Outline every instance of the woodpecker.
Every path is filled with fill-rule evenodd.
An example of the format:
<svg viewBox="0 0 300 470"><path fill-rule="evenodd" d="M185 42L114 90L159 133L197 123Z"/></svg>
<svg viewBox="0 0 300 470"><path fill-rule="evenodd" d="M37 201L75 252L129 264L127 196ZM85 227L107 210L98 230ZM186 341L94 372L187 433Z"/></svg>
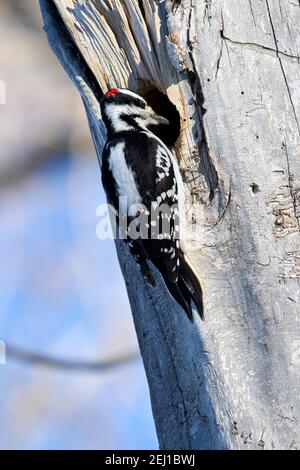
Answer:
<svg viewBox="0 0 300 470"><path fill-rule="evenodd" d="M107 142L103 151L102 166L102 181L109 205L113 207L118 227L125 221L125 235L124 240L136 262L145 281L151 286L156 285L149 261L159 270L171 295L183 309L191 321L193 321L193 309L204 320L203 310L202 290L198 279L186 258L180 240L180 226L184 216L184 198L183 185L177 161L169 148L149 129L155 126L169 126L169 121L155 112L141 96L127 89L115 88L108 91L103 97L100 104L102 117L107 130Z"/></svg>

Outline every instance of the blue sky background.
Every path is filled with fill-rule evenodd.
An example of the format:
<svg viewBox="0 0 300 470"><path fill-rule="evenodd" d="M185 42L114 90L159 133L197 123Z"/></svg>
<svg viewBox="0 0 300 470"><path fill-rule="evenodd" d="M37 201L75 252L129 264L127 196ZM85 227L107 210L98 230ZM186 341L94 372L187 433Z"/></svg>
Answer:
<svg viewBox="0 0 300 470"><path fill-rule="evenodd" d="M111 357L138 349L129 306L112 240L101 241L96 238L96 207L105 201L96 157L61 154L43 164L16 185L0 189L0 306L0 338L24 349L66 359L91 360ZM6 366L0 366L0 448L5 449L129 449L156 448L157 444L149 400L149 392L140 358L109 372L60 371L18 362L8 357Z"/></svg>
<svg viewBox="0 0 300 470"><path fill-rule="evenodd" d="M80 97L50 50L43 32L38 0L0 0L0 81L6 88L5 104L0 104L0 354L2 341L31 352L70 360L91 361L111 358L133 352L137 353L137 359L118 368L104 372L60 370L17 360L8 355L6 365L0 365L0 449L156 449L157 441L150 406L149 393L123 281L112 240L99 241L96 236L97 207L105 201L100 179L100 172Z"/></svg>

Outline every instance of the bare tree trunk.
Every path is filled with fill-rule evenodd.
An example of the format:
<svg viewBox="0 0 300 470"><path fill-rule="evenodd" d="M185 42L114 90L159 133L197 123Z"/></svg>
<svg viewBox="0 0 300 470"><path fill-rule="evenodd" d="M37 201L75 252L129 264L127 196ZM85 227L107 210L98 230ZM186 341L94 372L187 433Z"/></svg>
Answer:
<svg viewBox="0 0 300 470"><path fill-rule="evenodd" d="M181 133L174 149L182 169L190 205L188 214L189 254L197 268L204 292L205 322L197 320L192 325L170 296L163 283L153 289L143 283L134 264L121 247L117 247L131 305L149 385L156 427L161 449L294 449L299 443L299 369L300 355L299 310L300 249L299 245L300 189L300 97L299 93L300 3L296 0L184 0L180 1L134 0L40 0L49 41L59 59L82 94L97 152L100 157L105 134L100 118L98 99L103 91L116 85L130 88L144 95L150 87L164 92L176 106L181 118Z"/></svg>

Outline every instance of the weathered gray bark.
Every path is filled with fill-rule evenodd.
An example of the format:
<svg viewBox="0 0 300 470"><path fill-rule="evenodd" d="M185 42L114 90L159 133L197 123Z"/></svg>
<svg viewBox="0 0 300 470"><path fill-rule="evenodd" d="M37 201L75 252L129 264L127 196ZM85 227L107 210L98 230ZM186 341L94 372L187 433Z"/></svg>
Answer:
<svg viewBox="0 0 300 470"><path fill-rule="evenodd" d="M101 155L104 134L96 95L112 86L125 86L142 93L147 82L167 94L180 113L182 128L175 150L182 168L191 207L188 214L189 250L203 285L206 321L191 324L171 298L161 282L154 290L143 284L134 265L122 248L118 247L120 263L124 274L149 385L153 410L160 446L169 449L280 449L293 449L299 445L299 372L300 354L299 309L300 249L299 245L300 189L300 100L299 96L300 4L299 0L184 0L180 2L151 0L40 0L50 44L82 94L98 155ZM194 226L195 213L202 222Z"/></svg>

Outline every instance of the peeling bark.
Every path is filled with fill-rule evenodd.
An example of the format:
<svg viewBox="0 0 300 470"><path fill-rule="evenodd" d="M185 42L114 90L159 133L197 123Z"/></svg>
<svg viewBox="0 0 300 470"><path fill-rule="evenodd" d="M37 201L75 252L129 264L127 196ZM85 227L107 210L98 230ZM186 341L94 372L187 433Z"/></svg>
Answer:
<svg viewBox="0 0 300 470"><path fill-rule="evenodd" d="M191 324L170 296L157 272L158 287L152 289L143 283L134 264L122 246L117 242L118 254L127 288L149 385L153 411L160 447L168 449L293 449L299 447L299 377L300 347L299 323L300 281L299 221L300 211L300 134L299 130L300 100L299 94L300 6L294 1L226 0L202 1L188 0L159 2L151 0L40 0L46 30L51 46L82 95L96 149L100 160L105 133L101 123L98 100L102 92L116 85L130 88L143 94L153 87L165 93L178 110L181 120L181 132L174 149L182 170L189 205L186 242L190 257L198 270L204 293L206 321Z"/></svg>

